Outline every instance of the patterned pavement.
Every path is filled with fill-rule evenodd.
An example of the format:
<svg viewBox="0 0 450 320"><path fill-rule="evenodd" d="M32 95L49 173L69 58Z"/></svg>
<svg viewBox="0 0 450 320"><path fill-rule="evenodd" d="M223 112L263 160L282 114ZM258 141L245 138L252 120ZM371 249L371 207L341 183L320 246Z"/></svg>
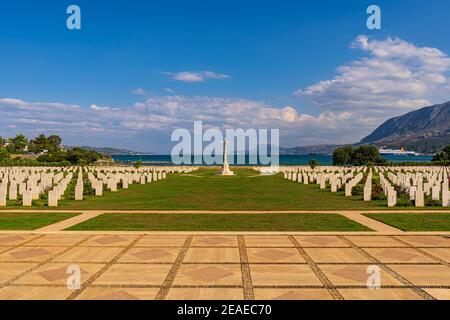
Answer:
<svg viewBox="0 0 450 320"><path fill-rule="evenodd" d="M12 234L0 234L0 299L157 299L162 300L223 299L256 300L277 299L450 299L450 239L439 235L237 235L213 234L209 235L133 234ZM66 283L68 277L67 268L71 265L78 265L81 271L81 287L77 290L68 289ZM381 273L381 289L368 289L366 284L369 276L366 269L372 265L378 265Z"/></svg>

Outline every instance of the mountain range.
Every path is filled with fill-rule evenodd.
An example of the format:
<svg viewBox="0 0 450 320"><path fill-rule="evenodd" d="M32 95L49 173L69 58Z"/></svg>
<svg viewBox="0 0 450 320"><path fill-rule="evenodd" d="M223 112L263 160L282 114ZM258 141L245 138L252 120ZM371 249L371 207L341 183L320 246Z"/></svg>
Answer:
<svg viewBox="0 0 450 320"><path fill-rule="evenodd" d="M77 147L98 152L102 154L111 156L120 155L151 155L154 153L147 152L149 153L138 152L125 149L116 148L108 147L100 147L80 146L64 146L65 149L72 149Z"/></svg>
<svg viewBox="0 0 450 320"><path fill-rule="evenodd" d="M369 144L387 148L398 149L403 148L407 150L427 154L433 154L440 151L448 145L450 145L450 101L445 103L422 108L398 117L391 118L382 124L369 135L359 142L351 144L356 146ZM339 145L319 145L314 146L287 148L280 149L280 153L285 154L301 155L316 154L330 154Z"/></svg>
<svg viewBox="0 0 450 320"><path fill-rule="evenodd" d="M351 144L355 146L368 144L386 148L398 149L403 148L407 150L427 154L433 154L438 152L450 144L450 101L445 103L426 107L408 113L404 115L392 118L386 121L376 129L369 135L358 142ZM280 148L280 155L293 155L330 154L337 148L343 145L324 144L322 145L301 146L290 148ZM104 147L103 148L82 146L83 149L93 150L106 155L149 155L154 154L133 151L124 149ZM65 148L74 148L72 145Z"/></svg>

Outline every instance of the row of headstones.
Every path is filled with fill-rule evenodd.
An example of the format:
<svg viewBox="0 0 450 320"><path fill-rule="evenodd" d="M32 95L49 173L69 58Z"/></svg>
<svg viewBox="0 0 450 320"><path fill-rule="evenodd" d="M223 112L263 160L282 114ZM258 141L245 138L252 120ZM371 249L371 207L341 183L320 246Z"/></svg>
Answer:
<svg viewBox="0 0 450 320"><path fill-rule="evenodd" d="M401 172L394 173L386 170L388 178L393 184L399 186L404 189L409 193L409 199L414 202L416 207L425 207L425 195L430 196L433 201L438 201L442 200L442 206L446 207L450 205L449 201L450 197L449 186L449 179L448 181L449 173L446 168L433 167L435 168L425 170L422 172L408 172L408 170L404 170ZM391 206L395 206L394 200L391 201Z"/></svg>
<svg viewBox="0 0 450 320"><path fill-rule="evenodd" d="M387 197L388 207L394 207L397 203L397 193L394 187L385 177L383 171L379 173L380 180L380 184L386 197Z"/></svg>
<svg viewBox="0 0 450 320"><path fill-rule="evenodd" d="M380 183L387 198L388 206L393 208L397 203L397 193L394 187L389 180L395 181L395 185L402 181L411 181L411 185L407 186L410 193L411 200L414 200L417 207L424 207L424 195L431 195L433 200L438 200L442 191L442 206L449 206L450 194L448 190L448 178L449 174L447 168L435 167L374 167L374 171L380 173ZM366 167L348 168L330 167L323 167L318 169L285 167L280 170L284 173L284 178L293 181L310 183L315 182L320 185L320 189L325 189L328 181L331 186L331 192L335 192L343 186L345 186L345 196L352 196L352 189L362 181L364 175L369 169ZM363 201L371 201L372 195L372 185L373 175L371 169L367 176L363 191ZM386 179L384 175L387 171L389 179ZM391 168L397 175L390 172ZM323 175L319 172L327 172ZM424 184L424 179L427 180Z"/></svg>
<svg viewBox="0 0 450 320"><path fill-rule="evenodd" d="M346 195L351 195L352 188L362 180L364 175L363 172L367 172L367 168L361 167L350 168L342 167L322 167L318 169L302 168L297 168L293 169L290 167L281 169L285 179L305 184L314 183L319 184L320 189L325 189L328 181L331 186L331 192L336 192L344 185L350 182L348 187L346 187Z"/></svg>
<svg viewBox="0 0 450 320"><path fill-rule="evenodd" d="M0 206L6 206L6 200L17 200L22 196L22 206L31 206L33 200L38 200L42 194L44 194L53 184L62 180L64 176L63 172L55 174L54 172L47 173L43 171L38 174L32 171L25 172L16 170L6 169L4 172L0 185Z"/></svg>
<svg viewBox="0 0 450 320"><path fill-rule="evenodd" d="M163 167L148 169L141 169L118 167L89 167L86 168L88 180L97 197L103 196L104 184L110 192L117 192L120 183L123 189L128 189L129 185L136 183L144 184L166 179L168 172L173 173L180 172L178 173L191 172L196 168L186 167ZM75 201L80 201L84 199L84 181L83 168L80 168L75 188ZM52 202L50 202L50 192L49 194L49 206L56 207L60 198L52 195Z"/></svg>
<svg viewBox="0 0 450 320"><path fill-rule="evenodd" d="M48 202L49 206L54 207L58 205L58 201L63 197L68 185L71 181L75 172L78 171L78 177L75 189L75 200L83 200L84 183L83 178L83 169L79 167L29 167L25 168L19 167L14 167L10 168L0 168L0 206L6 206L7 199L18 200L21 195L23 206L31 206L33 200L37 200L48 191ZM198 169L193 167L150 167L143 169L138 169L127 167L89 167L88 177L93 178L92 172L97 172L103 175L106 179L105 183L111 191L117 191L117 176L111 172L126 172L121 175L127 178L122 178L122 187L127 188L129 184L137 181L143 184L147 182L155 181L165 179L168 172L188 173ZM96 195L102 195L103 189L103 180L94 179L90 179L91 183L94 182L93 187L96 191ZM106 175L101 172L106 172Z"/></svg>

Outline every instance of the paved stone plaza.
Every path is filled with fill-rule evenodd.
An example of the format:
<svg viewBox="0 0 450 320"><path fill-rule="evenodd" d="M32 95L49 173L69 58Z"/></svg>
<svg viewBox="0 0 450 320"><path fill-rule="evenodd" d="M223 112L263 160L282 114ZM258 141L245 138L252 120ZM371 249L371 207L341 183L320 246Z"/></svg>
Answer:
<svg viewBox="0 0 450 320"><path fill-rule="evenodd" d="M358 299L450 299L450 239L442 235L404 234L385 235L377 234L267 234L249 235L245 234L207 233L202 234L162 233L147 234L115 232L105 233L37 233L2 232L0 236L0 299L176 299ZM74 264L81 268L81 288L77 290L68 290L66 283L68 277L67 268ZM381 272L381 289L368 289L366 284L369 276L366 269L371 265L379 265Z"/></svg>

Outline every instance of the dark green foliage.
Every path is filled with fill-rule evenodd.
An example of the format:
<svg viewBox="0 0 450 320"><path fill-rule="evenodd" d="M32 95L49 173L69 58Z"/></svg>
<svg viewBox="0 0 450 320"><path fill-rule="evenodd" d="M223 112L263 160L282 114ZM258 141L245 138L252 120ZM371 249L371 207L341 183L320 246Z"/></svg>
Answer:
<svg viewBox="0 0 450 320"><path fill-rule="evenodd" d="M336 165L356 166L360 166L367 165L365 166L382 165L388 162L383 158L381 157L378 148L375 146L370 146L366 145L364 146L355 147L351 146L347 146L336 149L333 154L333 164Z"/></svg>
<svg viewBox="0 0 450 320"><path fill-rule="evenodd" d="M24 152L27 145L28 145L28 141L26 137L22 134L20 134L15 137L10 139L9 140L10 144L7 147L8 151L11 153L15 152L16 153L20 153Z"/></svg>
<svg viewBox="0 0 450 320"><path fill-rule="evenodd" d="M62 139L58 136L54 135L47 137L43 134L42 134L30 141L29 145L28 150L33 153L38 153L42 152L46 150L50 153L59 151L61 148Z"/></svg>
<svg viewBox="0 0 450 320"><path fill-rule="evenodd" d="M308 162L308 163L312 170L313 169L314 169L320 165L318 161L315 159L310 159Z"/></svg>
<svg viewBox="0 0 450 320"><path fill-rule="evenodd" d="M8 159L9 159L10 156L8 151L6 151L8 150L2 147L0 147L0 162L2 162Z"/></svg>
<svg viewBox="0 0 450 320"><path fill-rule="evenodd" d="M435 162L441 162L450 161L450 145L449 145L442 151L434 156L432 161Z"/></svg>
<svg viewBox="0 0 450 320"><path fill-rule="evenodd" d="M85 165L94 163L99 160L104 158L104 156L97 152L83 149L81 148L75 148L70 150L64 151L60 151L46 154L41 156L37 158L37 161L42 162L61 162L66 161L73 165Z"/></svg>

